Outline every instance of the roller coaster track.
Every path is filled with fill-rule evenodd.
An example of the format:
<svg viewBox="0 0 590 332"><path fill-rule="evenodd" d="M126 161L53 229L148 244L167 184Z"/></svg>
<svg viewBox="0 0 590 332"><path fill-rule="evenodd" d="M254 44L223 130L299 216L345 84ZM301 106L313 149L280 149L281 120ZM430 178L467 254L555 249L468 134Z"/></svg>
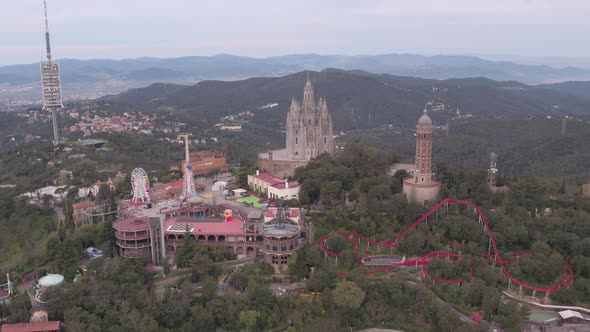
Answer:
<svg viewBox="0 0 590 332"><path fill-rule="evenodd" d="M440 202L410 226L403 230L393 239L387 240L383 242L377 242L354 232L340 230L329 233L320 238L317 243L327 256L339 258L340 254L330 251L326 246L326 241L332 236L336 234L344 235L354 246L354 252L357 253L359 249L359 243L361 240L378 247L387 248L394 248L398 246L399 241L403 239L408 232L415 229L419 225L424 222L428 222L428 218L433 215L437 215L439 209L444 208L448 209L448 205L455 204L466 206L474 210L478 217L478 221L482 226L487 234L490 246L490 252L493 248L493 254L487 254L481 255L484 261L490 263L499 265L503 274L508 278L511 283L517 286L534 291L549 293L571 286L574 280L574 275L573 270L569 263L565 261L562 270L564 275L559 282L549 287L540 287L529 285L520 281L512 276L507 269L506 266L519 260L520 256L534 253L530 251L514 252L505 256L511 259L502 259L503 255L499 250L488 222L481 210L475 203L463 200L456 200L452 198L447 198ZM452 258L457 259L462 257L462 255L446 251L433 251L421 257L404 261L379 268L365 271L365 274L370 275L405 266L420 266L424 275L429 277L434 282L446 284L457 284L466 281L462 279L445 280L437 278L428 273L426 266L431 259L436 258ZM457 248L462 249L459 244L450 240L442 239ZM347 272L337 271L337 275L346 276ZM473 271L470 266L470 273L473 277ZM362 265L362 256L359 261Z"/></svg>

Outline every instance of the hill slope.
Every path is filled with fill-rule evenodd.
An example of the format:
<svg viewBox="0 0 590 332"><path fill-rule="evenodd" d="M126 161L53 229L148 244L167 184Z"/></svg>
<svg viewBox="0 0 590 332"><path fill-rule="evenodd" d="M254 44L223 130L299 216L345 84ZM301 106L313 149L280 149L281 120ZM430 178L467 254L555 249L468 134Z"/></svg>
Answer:
<svg viewBox="0 0 590 332"><path fill-rule="evenodd" d="M427 102L435 100L439 105L437 112L430 113L437 124L445 124L448 118L458 109L464 114L472 114L478 118L515 118L559 116L566 114L586 114L590 112L590 100L555 91L514 82L499 82L481 78L438 80L372 74L358 71L325 70L318 73L311 73L316 95L326 97L337 130L351 130L384 126L388 124L398 127L411 127ZM169 106L179 109L185 109L192 118L213 122L226 115L252 110L256 114L255 122L262 126L270 128L280 128L285 119L292 96L301 98L306 72L296 74L270 78L255 78L239 81L204 81L192 86L183 86L160 84L132 90L118 95L104 97L103 100L154 110L162 106ZM279 105L270 109L262 106L275 103Z"/></svg>
<svg viewBox="0 0 590 332"><path fill-rule="evenodd" d="M564 93L587 98L590 98L590 81L569 81L567 82L558 83L550 84L542 84L538 86L544 88L551 90L559 91Z"/></svg>

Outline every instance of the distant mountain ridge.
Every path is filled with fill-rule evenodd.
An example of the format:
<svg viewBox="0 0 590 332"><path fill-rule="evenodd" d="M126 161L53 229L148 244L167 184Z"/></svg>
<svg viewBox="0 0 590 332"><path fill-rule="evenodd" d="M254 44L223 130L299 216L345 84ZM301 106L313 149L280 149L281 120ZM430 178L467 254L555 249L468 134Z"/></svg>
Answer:
<svg viewBox="0 0 590 332"><path fill-rule="evenodd" d="M550 89L551 86L532 86L512 81L503 82L482 78L451 79L443 80L425 79L384 74L379 75L361 71L347 71L335 69L327 69L320 72L310 72L316 96L326 97L336 130L350 130L382 127L388 124L404 127L412 126L427 102L433 101L444 106L430 113L437 124L443 124L459 110L464 115L472 114L479 118L497 118L558 117L566 115L590 115L590 99ZM282 129L292 96L301 97L307 72L300 72L279 77L259 77L236 81L203 81L191 86L174 85L160 83L137 89L132 89L117 95L105 96L100 100L153 111L168 107L186 111L191 117L212 123L227 115L249 110L256 114L255 123L267 128ZM276 102L277 106L269 110L261 107Z"/></svg>
<svg viewBox="0 0 590 332"><path fill-rule="evenodd" d="M590 80L590 70L575 67L557 68L540 65L525 65L504 61L491 61L472 56L448 55L427 56L407 54L362 55L356 56L302 54L257 58L221 54L214 56L194 56L175 58L152 58L148 57L122 60L82 60L64 59L60 60L65 99L93 97L120 92L130 88L141 87L157 82L181 84L192 84L205 80L234 80L252 77L263 77L280 76L306 70L318 71L327 68L336 68L346 70L363 70L368 72L436 79L480 77L503 81L516 81L528 84L559 82L573 80ZM0 98L19 97L40 98L39 64L25 64L0 67Z"/></svg>

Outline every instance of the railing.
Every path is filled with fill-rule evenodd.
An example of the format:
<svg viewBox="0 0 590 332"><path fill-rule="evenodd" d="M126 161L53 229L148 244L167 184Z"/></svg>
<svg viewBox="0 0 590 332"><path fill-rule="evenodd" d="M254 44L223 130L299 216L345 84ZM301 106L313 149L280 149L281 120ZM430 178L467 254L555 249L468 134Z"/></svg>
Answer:
<svg viewBox="0 0 590 332"><path fill-rule="evenodd" d="M144 232L149 230L149 225L148 223L142 224L140 225L143 226L145 225L145 227L137 228L125 228L117 226L116 221L114 224L113 222L113 227L116 231L127 232Z"/></svg>
<svg viewBox="0 0 590 332"><path fill-rule="evenodd" d="M150 237L149 233L145 232L142 232L142 234L138 234L129 232L120 232L116 231L114 236L118 239L125 240L136 240L149 239Z"/></svg>
<svg viewBox="0 0 590 332"><path fill-rule="evenodd" d="M120 241L118 239L116 242L117 246L122 247L120 248L137 249L149 248L151 245L149 242L140 244L138 243L132 244L124 243L124 241Z"/></svg>
<svg viewBox="0 0 590 332"><path fill-rule="evenodd" d="M294 249L279 250L268 249L260 247L259 250L266 253L273 254L289 254L297 250L297 247L292 248Z"/></svg>
<svg viewBox="0 0 590 332"><path fill-rule="evenodd" d="M130 258L139 258L146 257L149 253L149 251L147 250L122 250L118 252L121 257Z"/></svg>

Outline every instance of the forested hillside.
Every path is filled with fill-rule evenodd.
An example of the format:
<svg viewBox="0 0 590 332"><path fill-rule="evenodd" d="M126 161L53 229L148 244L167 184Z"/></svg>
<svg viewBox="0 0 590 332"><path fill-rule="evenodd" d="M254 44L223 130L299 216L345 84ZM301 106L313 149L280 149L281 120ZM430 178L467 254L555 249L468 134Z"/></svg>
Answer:
<svg viewBox="0 0 590 332"><path fill-rule="evenodd" d="M498 154L498 167L501 173L508 176L519 175L531 175L552 178L566 178L570 180L590 180L590 148L587 143L590 138L590 125L584 121L573 119L567 119L565 135L561 135L564 120L559 118L545 119L505 120L499 119L451 121L449 136L444 129L436 130L433 145L433 157L435 162L443 162L453 166L458 166L473 170L484 170L488 168L490 151ZM415 150L415 138L411 129L401 131L382 129L355 132L341 138L346 141L357 141L377 146L397 153L404 162L413 162Z"/></svg>
<svg viewBox="0 0 590 332"><path fill-rule="evenodd" d="M443 123L458 110L463 114L472 114L478 118L525 118L531 116L556 116L590 113L590 100L560 92L514 82L500 82L482 78L437 80L385 75L378 75L356 71L325 70L320 72L312 72L311 77L316 95L326 98L337 131L382 127L389 124L399 127L411 126L428 101L435 101L445 106L432 115L435 121ZM134 89L118 95L103 98L103 100L117 103L140 110L156 110L166 107L184 111L196 121L217 121L220 117L245 111L255 112L257 124L270 128L275 128L284 122L292 97L301 98L306 72L281 77L255 78L239 81L204 81L192 86L181 87L174 85L157 84L141 89ZM263 107L276 102L276 107Z"/></svg>

